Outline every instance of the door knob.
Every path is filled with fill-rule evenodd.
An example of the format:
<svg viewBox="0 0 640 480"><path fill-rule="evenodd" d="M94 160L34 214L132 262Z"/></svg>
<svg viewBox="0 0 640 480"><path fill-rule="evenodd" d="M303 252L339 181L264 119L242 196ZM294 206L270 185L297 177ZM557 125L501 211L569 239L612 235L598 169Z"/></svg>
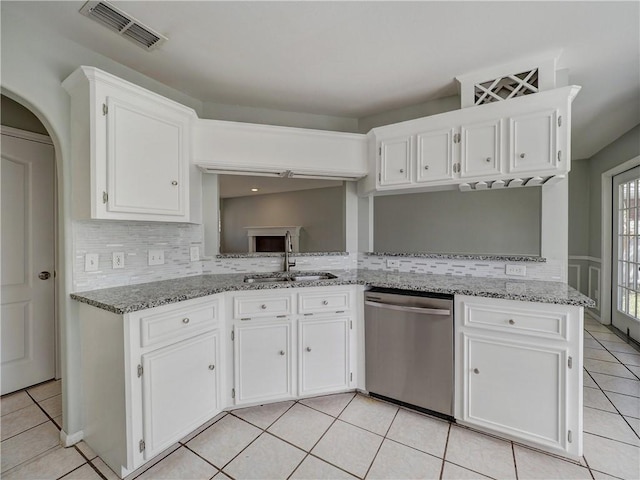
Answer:
<svg viewBox="0 0 640 480"><path fill-rule="evenodd" d="M40 272L38 276L40 280L45 280L49 279L51 275L50 272L44 271L42 272Z"/></svg>

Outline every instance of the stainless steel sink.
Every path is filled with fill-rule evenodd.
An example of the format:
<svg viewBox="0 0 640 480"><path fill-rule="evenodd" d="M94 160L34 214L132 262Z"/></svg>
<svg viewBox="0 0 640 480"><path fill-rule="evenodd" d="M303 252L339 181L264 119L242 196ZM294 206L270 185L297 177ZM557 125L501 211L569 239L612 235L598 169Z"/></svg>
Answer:
<svg viewBox="0 0 640 480"><path fill-rule="evenodd" d="M263 275L247 276L244 280L245 283L268 283L291 282L312 281L334 279L338 277L337 276L327 272L319 272L299 273L290 273L286 274L280 273L272 275L265 274Z"/></svg>

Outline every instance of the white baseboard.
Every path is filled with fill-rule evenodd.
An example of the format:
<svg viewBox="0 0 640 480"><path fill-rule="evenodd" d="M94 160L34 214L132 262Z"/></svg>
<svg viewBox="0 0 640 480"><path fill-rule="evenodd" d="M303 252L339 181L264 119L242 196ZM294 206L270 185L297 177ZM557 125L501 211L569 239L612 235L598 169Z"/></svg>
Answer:
<svg viewBox="0 0 640 480"><path fill-rule="evenodd" d="M60 432L60 441L62 446L66 448L76 444L82 440L84 436L82 431L76 432L69 435L65 431L61 429Z"/></svg>

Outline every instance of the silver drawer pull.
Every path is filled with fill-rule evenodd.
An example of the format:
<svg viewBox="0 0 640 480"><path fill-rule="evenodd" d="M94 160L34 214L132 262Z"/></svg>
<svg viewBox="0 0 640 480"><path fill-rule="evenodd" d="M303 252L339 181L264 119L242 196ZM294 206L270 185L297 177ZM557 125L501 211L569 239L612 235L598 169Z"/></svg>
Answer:
<svg viewBox="0 0 640 480"><path fill-rule="evenodd" d="M515 321L513 319L509 319L508 323L511 325L515 325Z"/></svg>
<svg viewBox="0 0 640 480"><path fill-rule="evenodd" d="M184 324L188 324L190 321L191 320L187 317L186 317L182 319L182 323Z"/></svg>
<svg viewBox="0 0 640 480"><path fill-rule="evenodd" d="M174 181L171 182L171 183L173 186L177 186L178 184L178 182L174 180Z"/></svg>
<svg viewBox="0 0 640 480"><path fill-rule="evenodd" d="M214 370L215 368L216 367L212 364L208 366L209 370Z"/></svg>
<svg viewBox="0 0 640 480"><path fill-rule="evenodd" d="M279 351L279 355L283 356L285 355L285 351L284 350L280 350L282 351Z"/></svg>
<svg viewBox="0 0 640 480"><path fill-rule="evenodd" d="M475 374L479 374L480 373L478 368L474 368L473 371Z"/></svg>
<svg viewBox="0 0 640 480"><path fill-rule="evenodd" d="M323 300L322 303L322 305L328 305L328 301L327 300Z"/></svg>
<svg viewBox="0 0 640 480"><path fill-rule="evenodd" d="M306 347L306 351L309 352L311 352L312 348L311 350L311 347Z"/></svg>
<svg viewBox="0 0 640 480"><path fill-rule="evenodd" d="M262 304L260 308L264 310L265 308L266 310L267 306L266 304Z"/></svg>

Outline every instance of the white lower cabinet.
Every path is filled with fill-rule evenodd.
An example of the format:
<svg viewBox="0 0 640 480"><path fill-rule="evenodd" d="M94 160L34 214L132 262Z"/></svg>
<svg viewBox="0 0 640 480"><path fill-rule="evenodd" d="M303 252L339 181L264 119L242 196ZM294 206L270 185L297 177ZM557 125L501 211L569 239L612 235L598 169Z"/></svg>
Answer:
<svg viewBox="0 0 640 480"><path fill-rule="evenodd" d="M191 431L212 417L219 411L218 402L218 331L213 331L143 355L142 360L143 373L142 378L143 419L144 429L144 457L147 461L175 442L185 431Z"/></svg>
<svg viewBox="0 0 640 480"><path fill-rule="evenodd" d="M220 392L224 379L220 369L220 360L225 352L218 339L226 327L220 320L220 308L223 301L222 294L205 297L120 315L84 304L79 304L79 315L81 326L82 381L84 401L84 439L112 470L124 477L153 457L214 416L221 410Z"/></svg>
<svg viewBox="0 0 640 480"><path fill-rule="evenodd" d="M236 404L243 404L282 399L291 397L293 393L292 384L291 322L267 321L269 323L235 325L234 332L235 396Z"/></svg>
<svg viewBox="0 0 640 480"><path fill-rule="evenodd" d="M582 455L582 307L460 296L456 296L456 417L459 422L536 446L552 452L575 457Z"/></svg>
<svg viewBox="0 0 640 480"><path fill-rule="evenodd" d="M299 387L298 391L300 396L329 392L349 388L351 374L350 369L350 338L349 334L351 321L349 317L330 317L307 320L300 320L298 349L299 361Z"/></svg>

